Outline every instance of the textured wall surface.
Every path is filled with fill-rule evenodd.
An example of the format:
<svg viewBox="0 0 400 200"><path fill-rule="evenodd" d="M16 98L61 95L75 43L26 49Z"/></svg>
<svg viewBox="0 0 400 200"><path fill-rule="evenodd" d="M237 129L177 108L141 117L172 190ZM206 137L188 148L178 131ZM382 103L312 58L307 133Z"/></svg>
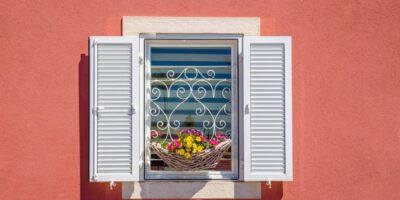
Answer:
<svg viewBox="0 0 400 200"><path fill-rule="evenodd" d="M398 30L400 26L400 0L374 1L370 0L302 1L221 0L217 2L212 0L174 0L166 1L154 0L86 1L78 0L58 1L0 0L0 178L1 184L0 199L121 199L121 185L110 192L107 184L89 184L87 180L88 174L88 140L88 83L87 38L91 35L121 35L121 16L212 16L261 17L262 35L291 35L293 39L293 56L294 182L275 182L271 190L263 186L263 199L326 199L400 199L400 35Z"/></svg>

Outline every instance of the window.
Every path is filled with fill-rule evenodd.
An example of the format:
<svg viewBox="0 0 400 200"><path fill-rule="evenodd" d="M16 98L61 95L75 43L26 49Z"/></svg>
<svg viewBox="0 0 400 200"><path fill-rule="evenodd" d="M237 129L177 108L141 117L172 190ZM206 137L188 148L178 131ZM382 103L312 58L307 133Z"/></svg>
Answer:
<svg viewBox="0 0 400 200"><path fill-rule="evenodd" d="M269 180L292 180L291 118L291 37L269 37L233 35L175 35L148 35L117 37L91 37L90 44L91 90L90 141L90 181L132 181L156 179L199 179L203 180L220 179L252 181ZM198 170L177 170L171 167L150 148L153 141L152 132L162 132L162 140L169 141L175 137L179 131L187 128L198 129L206 138L212 138L219 134L224 134L232 140L230 149L225 152L217 166L213 168Z"/></svg>
<svg viewBox="0 0 400 200"><path fill-rule="evenodd" d="M179 40L145 39L145 47L146 111L145 115L146 123L146 164L145 179L207 179L211 178L226 179L238 179L238 141L238 125L237 120L238 116L237 75L238 67L237 63L238 55L237 46L238 40ZM150 145L152 132L157 131L163 134L162 140L168 142L177 137L177 132L186 129L200 130L207 139L216 138L217 134L225 135L233 141L230 149L226 151L216 168L205 170L184 172L175 170L167 165L164 161L152 152Z"/></svg>

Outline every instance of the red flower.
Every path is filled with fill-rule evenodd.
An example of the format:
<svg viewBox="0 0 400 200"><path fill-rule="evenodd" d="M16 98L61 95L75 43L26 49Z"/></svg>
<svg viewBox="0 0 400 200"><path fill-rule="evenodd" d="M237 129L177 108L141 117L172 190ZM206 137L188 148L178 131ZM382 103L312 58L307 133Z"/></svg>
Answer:
<svg viewBox="0 0 400 200"><path fill-rule="evenodd" d="M213 138L209 140L209 142L212 146L213 144L214 146L219 144L219 141L217 139Z"/></svg>

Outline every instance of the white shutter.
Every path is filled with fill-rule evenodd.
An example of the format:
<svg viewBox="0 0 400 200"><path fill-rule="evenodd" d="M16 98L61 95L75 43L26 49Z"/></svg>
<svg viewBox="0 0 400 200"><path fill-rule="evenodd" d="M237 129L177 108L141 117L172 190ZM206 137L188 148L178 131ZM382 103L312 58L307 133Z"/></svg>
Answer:
<svg viewBox="0 0 400 200"><path fill-rule="evenodd" d="M244 179L248 181L263 181L286 180L292 180L292 132L291 67L291 37L280 37L244 36L244 96L244 158Z"/></svg>
<svg viewBox="0 0 400 200"><path fill-rule="evenodd" d="M139 169L138 165L139 159L139 115L136 107L139 103L139 63L138 58L139 42L138 37L91 37L90 40L90 177L90 181L136 181L139 177Z"/></svg>

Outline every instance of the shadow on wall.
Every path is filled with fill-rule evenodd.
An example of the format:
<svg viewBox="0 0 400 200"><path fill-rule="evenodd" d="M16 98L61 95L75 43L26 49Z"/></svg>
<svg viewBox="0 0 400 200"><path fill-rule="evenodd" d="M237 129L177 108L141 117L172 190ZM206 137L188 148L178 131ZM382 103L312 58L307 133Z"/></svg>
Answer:
<svg viewBox="0 0 400 200"><path fill-rule="evenodd" d="M109 183L90 183L89 180L89 65L88 56L85 54L81 54L79 64L79 120L80 153L80 200L107 200L122 199L122 188L121 183L117 183L117 186L110 190Z"/></svg>
<svg viewBox="0 0 400 200"><path fill-rule="evenodd" d="M89 59L86 54L81 54L79 64L79 118L80 150L80 196L81 200L109 200L122 199L122 184L117 182L117 186L110 190L109 183L93 183L89 182ZM261 199L270 200L281 200L283 195L283 189L282 182L273 182L271 190L264 181L262 184ZM204 185L199 185L197 189L204 187ZM194 194L197 190L190 191ZM240 188L235 189L239 192Z"/></svg>

